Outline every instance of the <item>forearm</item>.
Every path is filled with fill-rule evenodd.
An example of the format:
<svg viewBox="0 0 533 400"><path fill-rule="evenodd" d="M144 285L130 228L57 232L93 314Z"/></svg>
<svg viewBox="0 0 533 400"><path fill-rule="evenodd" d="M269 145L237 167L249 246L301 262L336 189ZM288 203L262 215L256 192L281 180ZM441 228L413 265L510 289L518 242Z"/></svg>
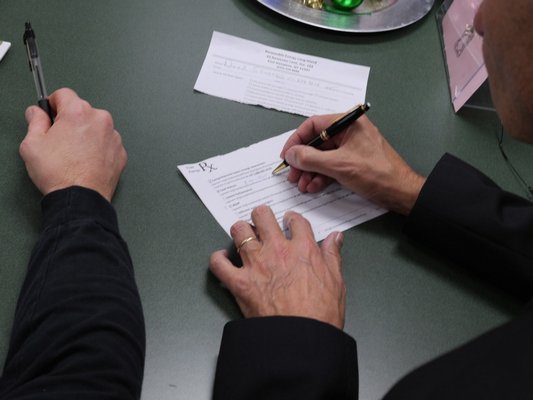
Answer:
<svg viewBox="0 0 533 400"><path fill-rule="evenodd" d="M503 191L488 178L473 168L452 156L446 155L439 162L428 178L408 219L405 230L409 236L450 256L454 261L467 268L474 270L523 298L531 298L533 294L533 247L530 243L533 239L533 205L527 200Z"/></svg>
<svg viewBox="0 0 533 400"><path fill-rule="evenodd" d="M228 323L225 328L218 360L214 391L214 400L265 399L357 399L358 391L358 378L356 345L353 339L340 330L328 324L305 318L287 317L267 317L265 318L254 318Z"/></svg>
<svg viewBox="0 0 533 400"><path fill-rule="evenodd" d="M127 247L120 237L114 210L108 202L95 192L80 188L70 188L52 193L44 198L42 203L44 222L43 232L32 254L26 278L18 301L10 346L0 387L6 399L25 398L29 399L62 398L91 399L139 399L144 365L144 325L140 301L135 282L132 265Z"/></svg>

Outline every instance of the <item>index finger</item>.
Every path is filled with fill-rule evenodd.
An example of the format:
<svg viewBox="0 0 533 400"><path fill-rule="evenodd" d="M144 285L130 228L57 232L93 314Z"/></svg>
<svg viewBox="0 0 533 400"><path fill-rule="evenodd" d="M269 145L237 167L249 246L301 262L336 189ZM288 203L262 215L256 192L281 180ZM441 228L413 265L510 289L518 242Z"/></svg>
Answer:
<svg viewBox="0 0 533 400"><path fill-rule="evenodd" d="M280 238L284 238L282 230L274 214L270 208L265 205L261 205L254 209L251 214L252 220L256 228L259 237L262 242L268 241L272 239Z"/></svg>
<svg viewBox="0 0 533 400"><path fill-rule="evenodd" d="M71 89L67 88L62 88L53 92L48 98L48 99L53 110L55 110L58 116L62 110L68 105L73 104L73 102L79 101L80 99L76 92Z"/></svg>
<svg viewBox="0 0 533 400"><path fill-rule="evenodd" d="M319 133L330 125L341 114L326 114L328 115L313 116L305 120L295 131L289 138L285 144L279 156L283 159L285 158L285 152L291 147L295 145L306 144L316 137Z"/></svg>

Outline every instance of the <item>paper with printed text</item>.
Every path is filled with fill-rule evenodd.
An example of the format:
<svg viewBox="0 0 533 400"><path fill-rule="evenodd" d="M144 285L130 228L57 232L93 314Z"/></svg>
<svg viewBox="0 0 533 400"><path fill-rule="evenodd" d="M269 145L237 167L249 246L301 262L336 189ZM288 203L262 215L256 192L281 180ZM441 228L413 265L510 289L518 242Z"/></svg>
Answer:
<svg viewBox="0 0 533 400"><path fill-rule="evenodd" d="M178 169L187 180L216 220L229 235L231 226L240 219L251 223L250 212L259 205L265 204L271 207L282 227L283 214L290 210L300 213L310 221L317 241L324 239L332 231L342 231L383 214L386 210L375 205L337 184L331 185L319 194L304 194L299 192L297 186L287 181L287 172L274 176L271 171L281 162L275 156L279 154L282 148L292 131L283 134L240 149L227 154L214 157L192 164L179 165Z"/></svg>
<svg viewBox="0 0 533 400"><path fill-rule="evenodd" d="M258 105L282 111L306 116L345 112L358 104L364 103L370 68L365 66L351 64L293 52L266 46L247 40L214 31L207 54L194 88L198 91L211 95L248 104Z"/></svg>

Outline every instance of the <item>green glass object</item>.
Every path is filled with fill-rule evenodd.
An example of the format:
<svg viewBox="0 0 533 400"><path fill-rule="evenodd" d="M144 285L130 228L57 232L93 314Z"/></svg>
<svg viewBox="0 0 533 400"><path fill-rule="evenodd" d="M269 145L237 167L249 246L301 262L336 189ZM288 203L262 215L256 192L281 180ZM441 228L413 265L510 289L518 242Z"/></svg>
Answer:
<svg viewBox="0 0 533 400"><path fill-rule="evenodd" d="M332 4L337 8L343 10L350 10L355 8L359 6L363 3L364 0L332 0Z"/></svg>

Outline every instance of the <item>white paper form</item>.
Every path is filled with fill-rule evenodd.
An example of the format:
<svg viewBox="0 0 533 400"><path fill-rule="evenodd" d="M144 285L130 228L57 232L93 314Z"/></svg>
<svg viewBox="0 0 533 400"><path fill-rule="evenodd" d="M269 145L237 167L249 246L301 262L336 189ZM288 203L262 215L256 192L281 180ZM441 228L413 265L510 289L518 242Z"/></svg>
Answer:
<svg viewBox="0 0 533 400"><path fill-rule="evenodd" d="M292 210L301 214L310 221L317 241L322 240L332 231L343 231L382 214L387 211L371 203L337 184L330 185L325 191L317 194L303 194L298 191L297 186L287 181L287 172L274 176L271 171L281 162L276 158L292 131L283 134L221 156L217 156L194 164L179 165L178 168L191 185L207 208L226 232L230 236L230 227L239 220L251 222L250 213L258 205L265 204L271 207L280 225L286 211Z"/></svg>
<svg viewBox="0 0 533 400"><path fill-rule="evenodd" d="M345 112L358 104L364 104L370 68L366 67L288 51L262 45L258 43L214 31L210 46L194 88L198 91L211 95L231 100L306 116L321 114Z"/></svg>
<svg viewBox="0 0 533 400"><path fill-rule="evenodd" d="M11 45L11 43L6 41L1 41L0 39L0 60L2 60L4 56L7 52L9 49Z"/></svg>

